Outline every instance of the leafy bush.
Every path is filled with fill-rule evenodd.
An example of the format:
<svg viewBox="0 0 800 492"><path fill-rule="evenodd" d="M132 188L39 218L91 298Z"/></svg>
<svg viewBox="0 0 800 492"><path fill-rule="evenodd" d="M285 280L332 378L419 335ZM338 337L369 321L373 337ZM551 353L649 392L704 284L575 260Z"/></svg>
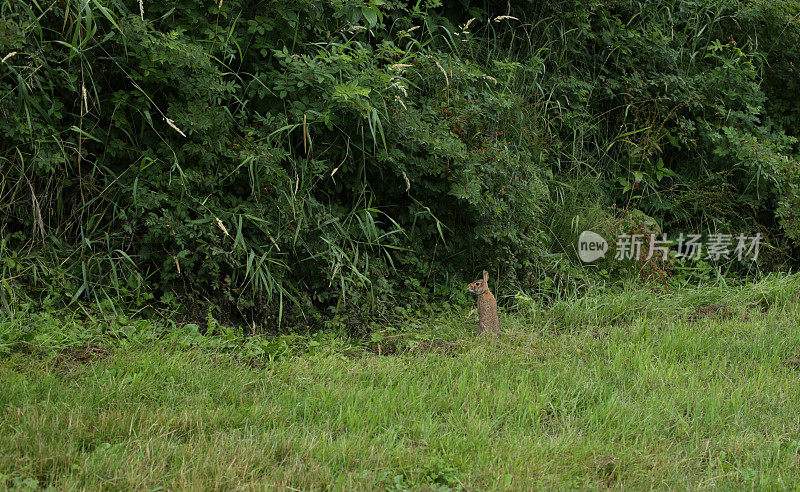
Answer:
<svg viewBox="0 0 800 492"><path fill-rule="evenodd" d="M315 326L334 318L351 331L370 330L369 319L419 299L464 303L462 283L484 268L491 269L501 294L519 290L557 298L592 281L568 250L576 231L566 225L599 209L643 212L666 230L762 231L776 247L775 264L792 261L792 242L800 239L794 219L798 206L796 95L797 74L789 47L800 41L797 3L750 2L512 2L509 11L477 2L459 10L430 1L412 8L399 1L285 0L263 4L233 0L157 2L69 0L48 5L7 0L0 4L0 113L0 198L5 304L26 295L39 304L91 300L102 309L114 309L118 299L141 304L155 298L197 317L209 305L250 325L280 321Z"/></svg>

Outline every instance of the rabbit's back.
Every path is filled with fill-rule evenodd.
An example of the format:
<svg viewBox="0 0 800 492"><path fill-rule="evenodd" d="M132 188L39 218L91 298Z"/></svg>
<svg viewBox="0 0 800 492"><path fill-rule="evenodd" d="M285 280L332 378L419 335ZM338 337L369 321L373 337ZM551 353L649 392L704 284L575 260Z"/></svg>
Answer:
<svg viewBox="0 0 800 492"><path fill-rule="evenodd" d="M495 298L491 292L488 291L478 297L479 333L490 332L496 334L500 334L500 327L497 304Z"/></svg>

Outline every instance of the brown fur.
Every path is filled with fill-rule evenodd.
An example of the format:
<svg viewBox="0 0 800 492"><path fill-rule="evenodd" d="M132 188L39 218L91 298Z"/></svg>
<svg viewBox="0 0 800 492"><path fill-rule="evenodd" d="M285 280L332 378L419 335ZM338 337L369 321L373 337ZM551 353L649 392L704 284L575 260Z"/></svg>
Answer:
<svg viewBox="0 0 800 492"><path fill-rule="evenodd" d="M483 270L483 280L478 280L469 284L468 287L469 292L477 295L477 307L479 318L479 322L478 333L488 332L499 336L501 330L499 321L497 305L495 298L489 289L488 282L488 271Z"/></svg>

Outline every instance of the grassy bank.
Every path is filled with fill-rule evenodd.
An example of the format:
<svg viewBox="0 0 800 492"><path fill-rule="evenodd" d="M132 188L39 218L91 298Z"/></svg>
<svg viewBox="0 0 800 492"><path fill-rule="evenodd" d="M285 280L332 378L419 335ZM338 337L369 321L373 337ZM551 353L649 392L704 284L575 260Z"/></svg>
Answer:
<svg viewBox="0 0 800 492"><path fill-rule="evenodd" d="M786 277L737 289L702 289L679 294L641 295L633 292L520 311L503 319L505 332L499 340L476 337L466 312L423 321L408 332L389 332L361 344L335 337L273 338L261 343L283 344L282 355L251 357L236 336L201 337L193 327L169 334L146 322L115 321L67 348L48 335L47 320L39 318L35 336L5 343L6 353L0 361L0 486L79 488L239 488L247 486L302 490L324 488L520 489L530 487L800 487L800 373L796 359L800 353L796 280Z"/></svg>

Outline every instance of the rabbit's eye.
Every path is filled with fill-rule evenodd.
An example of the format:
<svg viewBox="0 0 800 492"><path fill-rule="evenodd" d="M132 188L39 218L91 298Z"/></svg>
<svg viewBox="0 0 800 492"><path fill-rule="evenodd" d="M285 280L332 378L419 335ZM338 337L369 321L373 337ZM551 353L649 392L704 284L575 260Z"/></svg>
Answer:
<svg viewBox="0 0 800 492"><path fill-rule="evenodd" d="M476 282L476 286L480 286L481 284L481 282Z"/></svg>

